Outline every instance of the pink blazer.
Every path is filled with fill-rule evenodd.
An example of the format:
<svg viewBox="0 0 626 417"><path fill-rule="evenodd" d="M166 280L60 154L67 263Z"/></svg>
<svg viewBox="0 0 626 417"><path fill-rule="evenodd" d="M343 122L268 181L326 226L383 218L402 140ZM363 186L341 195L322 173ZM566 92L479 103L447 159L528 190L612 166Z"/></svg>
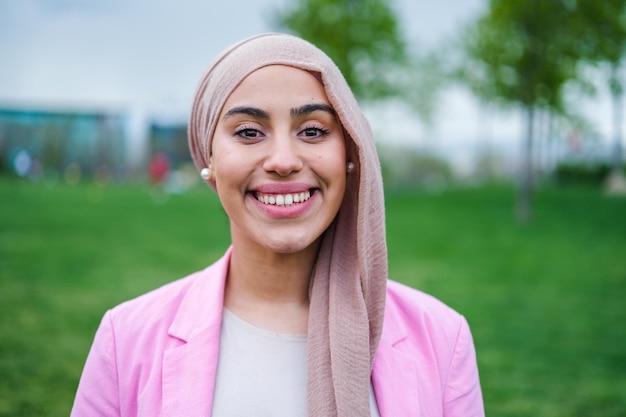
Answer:
<svg viewBox="0 0 626 417"><path fill-rule="evenodd" d="M81 377L71 415L75 417L111 416L172 417L210 416L217 363L224 286L230 255L230 249L224 257L208 268L117 306L106 313L98 329ZM381 417L465 417L484 416L483 404L473 343L469 328L463 317L432 297L389 280L383 331L373 368L372 379Z"/></svg>

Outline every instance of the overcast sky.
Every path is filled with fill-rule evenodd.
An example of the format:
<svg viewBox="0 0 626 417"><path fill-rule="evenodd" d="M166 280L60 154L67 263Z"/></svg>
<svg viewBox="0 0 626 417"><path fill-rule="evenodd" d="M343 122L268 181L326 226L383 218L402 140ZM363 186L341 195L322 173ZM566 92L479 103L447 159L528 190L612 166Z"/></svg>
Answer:
<svg viewBox="0 0 626 417"><path fill-rule="evenodd" d="M147 116L173 117L178 120L186 120L196 84L207 65L222 49L250 35L278 29L271 25L271 13L294 0L0 0L0 106L85 108L122 110L131 114L131 136L140 131ZM425 126L412 114L394 109L367 113L378 140L394 140L405 143L434 144L447 153L454 151L461 157L468 155L468 148L476 148L481 140L488 139L507 146L515 153L522 134L519 114L486 114L467 91L457 89L446 93L440 102L433 126ZM393 0L411 46L433 48L458 33L462 26L485 10L487 0ZM610 124L610 111L594 102L591 110L599 119L600 131Z"/></svg>
<svg viewBox="0 0 626 417"><path fill-rule="evenodd" d="M160 0L0 0L0 103L10 103L80 105L140 105L149 109L188 108L198 78L212 58L228 45L253 34L273 30L270 17L273 11L290 2L286 0ZM458 26L482 9L484 0L396 0L395 4L403 18L402 23L412 42L429 46L454 33Z"/></svg>

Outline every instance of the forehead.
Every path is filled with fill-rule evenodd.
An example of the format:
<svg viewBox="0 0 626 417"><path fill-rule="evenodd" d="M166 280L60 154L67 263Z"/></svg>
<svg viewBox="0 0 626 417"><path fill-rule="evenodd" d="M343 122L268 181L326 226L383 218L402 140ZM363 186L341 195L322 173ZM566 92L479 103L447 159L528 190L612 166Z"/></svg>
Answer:
<svg viewBox="0 0 626 417"><path fill-rule="evenodd" d="M319 102L330 104L322 83L310 72L294 67L283 65L270 65L256 70L247 76L233 91L225 103L224 109L227 110L229 106L242 104L249 101L258 100L291 104L298 102Z"/></svg>

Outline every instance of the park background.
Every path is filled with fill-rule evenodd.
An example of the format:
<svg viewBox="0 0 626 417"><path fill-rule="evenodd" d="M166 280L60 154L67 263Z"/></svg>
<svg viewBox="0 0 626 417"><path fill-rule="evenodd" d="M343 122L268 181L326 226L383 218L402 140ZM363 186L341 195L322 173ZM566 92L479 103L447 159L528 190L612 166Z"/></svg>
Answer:
<svg viewBox="0 0 626 417"><path fill-rule="evenodd" d="M210 264L222 254L228 244L228 224L215 195L200 183L186 151L186 119L196 81L217 52L245 36L269 30L287 30L311 37L318 44L339 39L348 40L344 48L383 42L370 57L366 48L345 55L364 85L353 85L376 134L385 180L390 276L434 295L467 316L475 338L487 413L491 416L621 416L626 414L626 307L626 199L623 195L621 92L621 68L625 7L622 1L439 1L436 5L421 1L241 1L217 5L204 1L129 1L29 0L18 2L0 1L0 359L0 416L67 416L81 370L99 319L107 308ZM543 51L533 95L519 95L523 65L526 51ZM519 200L527 198L528 210L520 211Z"/></svg>

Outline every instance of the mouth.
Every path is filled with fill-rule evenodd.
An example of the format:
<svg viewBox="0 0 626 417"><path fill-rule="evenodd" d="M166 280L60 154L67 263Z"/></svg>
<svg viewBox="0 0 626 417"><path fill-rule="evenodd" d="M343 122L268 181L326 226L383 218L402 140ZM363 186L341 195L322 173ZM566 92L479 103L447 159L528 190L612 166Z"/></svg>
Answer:
<svg viewBox="0 0 626 417"><path fill-rule="evenodd" d="M272 205L284 207L291 206L302 203L310 199L312 194L315 193L315 189L311 189L306 191L297 193L273 194L264 193L260 192L255 192L254 197L261 203L267 205Z"/></svg>

